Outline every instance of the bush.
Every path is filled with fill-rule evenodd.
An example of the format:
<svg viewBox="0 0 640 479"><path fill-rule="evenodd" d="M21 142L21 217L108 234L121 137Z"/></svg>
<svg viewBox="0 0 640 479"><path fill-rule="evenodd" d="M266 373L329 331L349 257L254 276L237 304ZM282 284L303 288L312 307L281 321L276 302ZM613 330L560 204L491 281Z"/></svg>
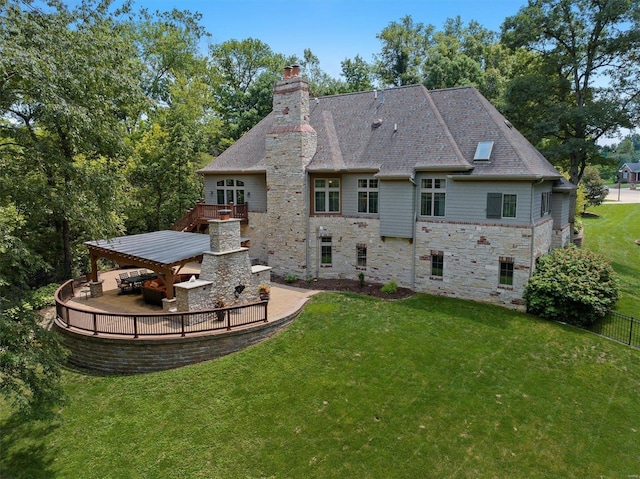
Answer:
<svg viewBox="0 0 640 479"><path fill-rule="evenodd" d="M365 283L365 276L363 272L359 272L358 275L359 287L362 289L364 287Z"/></svg>
<svg viewBox="0 0 640 479"><path fill-rule="evenodd" d="M572 246L565 249L556 249L551 254L541 257L535 270L528 282L523 296L527 305L527 311L546 319L561 321L580 326L586 326L605 316L614 306L619 296L618 285L610 264L603 256L590 251Z"/></svg>
<svg viewBox="0 0 640 479"><path fill-rule="evenodd" d="M381 287L381 292L385 294L392 294L396 292L397 292L398 287L396 281L392 280Z"/></svg>
<svg viewBox="0 0 640 479"><path fill-rule="evenodd" d="M55 283L53 283L46 286L41 287L31 293L27 301L33 308L34 310L38 310L43 309L49 306L55 306L55 301L54 296L55 292L60 285Z"/></svg>
<svg viewBox="0 0 640 479"><path fill-rule="evenodd" d="M284 279L286 283L292 283L296 282L298 278L297 275L293 274L294 273L290 273L286 275Z"/></svg>

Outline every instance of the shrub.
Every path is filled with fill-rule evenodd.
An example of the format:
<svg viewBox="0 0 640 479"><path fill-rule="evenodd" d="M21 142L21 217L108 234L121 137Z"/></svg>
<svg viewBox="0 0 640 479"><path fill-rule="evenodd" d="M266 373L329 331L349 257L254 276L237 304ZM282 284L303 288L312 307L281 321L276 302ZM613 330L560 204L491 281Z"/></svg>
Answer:
<svg viewBox="0 0 640 479"><path fill-rule="evenodd" d="M363 272L359 272L361 273L358 273L359 287L362 289L364 287L365 281L365 276Z"/></svg>
<svg viewBox="0 0 640 479"><path fill-rule="evenodd" d="M284 279L286 283L292 283L296 282L298 278L297 275L293 274L294 273L290 273L286 275Z"/></svg>
<svg viewBox="0 0 640 479"><path fill-rule="evenodd" d="M590 251L572 246L565 249L556 249L550 254L540 258L536 269L530 278L525 288L524 296L527 306L527 311L547 319L561 321L580 326L588 325L605 316L614 306L619 296L618 285L610 264L603 256Z"/></svg>
<svg viewBox="0 0 640 479"><path fill-rule="evenodd" d="M49 306L55 306L55 301L54 296L55 292L60 285L55 283L54 283L41 287L31 293L29 297L28 302L33 308L35 310L39 310L45 308Z"/></svg>
<svg viewBox="0 0 640 479"><path fill-rule="evenodd" d="M396 292L398 288L396 281L392 280L381 287L381 292L385 294L392 294Z"/></svg>

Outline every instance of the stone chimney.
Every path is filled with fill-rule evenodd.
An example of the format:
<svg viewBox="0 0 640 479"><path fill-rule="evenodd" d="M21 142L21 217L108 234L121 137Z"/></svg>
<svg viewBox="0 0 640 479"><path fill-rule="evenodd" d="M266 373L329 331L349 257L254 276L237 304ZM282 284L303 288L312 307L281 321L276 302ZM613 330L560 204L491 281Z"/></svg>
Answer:
<svg viewBox="0 0 640 479"><path fill-rule="evenodd" d="M277 274L295 273L306 276L306 226L308 214L308 191L306 167L315 154L317 146L316 131L310 126L309 83L301 76L299 65L285 68L283 78L275 83L273 95L273 122L266 136L266 148L265 153L267 189L267 211L270 227L267 239L268 246L269 264Z"/></svg>

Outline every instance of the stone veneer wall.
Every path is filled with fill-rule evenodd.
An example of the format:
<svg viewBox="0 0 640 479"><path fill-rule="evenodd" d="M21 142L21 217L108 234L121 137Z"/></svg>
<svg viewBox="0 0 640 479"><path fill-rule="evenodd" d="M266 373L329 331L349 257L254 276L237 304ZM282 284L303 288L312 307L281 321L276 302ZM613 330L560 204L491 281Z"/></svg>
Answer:
<svg viewBox="0 0 640 479"><path fill-rule="evenodd" d="M250 238L249 254L251 259L256 261L261 264L268 264L268 251L267 238L269 226L269 218L266 212L249 212L248 224L241 226L241 237Z"/></svg>
<svg viewBox="0 0 640 479"><path fill-rule="evenodd" d="M417 230L416 269L416 288L421 291L448 296L500 304L511 307L521 307L523 291L531 273L532 231L530 226L506 226L494 224L443 223L432 221L419 221ZM512 258L514 266L513 286L499 286L499 271L501 258ZM444 273L442 278L431 277L431 255L441 253L444 257Z"/></svg>
<svg viewBox="0 0 640 479"><path fill-rule="evenodd" d="M274 123L271 131L266 134L265 155L267 191L268 241L268 264L274 268L274 272L282 275L292 272L306 276L306 244L307 236L308 194L307 175L304 169L316 152L317 144L317 134L309 124L309 101L308 82L299 76L290 78L286 77L274 86L273 105Z"/></svg>
<svg viewBox="0 0 640 479"><path fill-rule="evenodd" d="M241 247L240 220L236 219L228 220L209 220L209 230L211 251L204 252L201 267L199 278L197 282L191 283L187 282L176 285L176 299L175 306L177 311L193 311L211 309L224 306L226 307L259 301L258 285L263 284L270 285L270 267L252 267L249 255L249 248ZM235 289L240 285L245 286L243 290L236 298Z"/></svg>
<svg viewBox="0 0 640 479"><path fill-rule="evenodd" d="M571 225L567 223L563 228L557 229L553 229L552 242L552 247L553 249L566 247L570 242L571 240Z"/></svg>
<svg viewBox="0 0 640 479"><path fill-rule="evenodd" d="M411 253L412 247L409 239L397 238L386 238L382 240L380 236L380 222L377 218L316 216L311 218L311 233L309 242L310 256L310 264L307 272L310 277L336 279L340 278L357 279L360 272L364 273L366 281L380 283L395 280L399 286L412 288L411 269ZM320 234L332 236L332 267L319 265ZM358 268L356 258L356 244L367 244L367 269ZM318 232L320 227L324 228L322 233Z"/></svg>
<svg viewBox="0 0 640 479"><path fill-rule="evenodd" d="M453 223L421 220L417 222L415 244L411 240L398 238L381 238L379 234L379 220L361 217L311 217L312 234L309 243L311 263L308 272L310 277L357 279L358 273L363 272L367 281L382 283L394 280L401 286L411 288L417 291L494 303L518 308L522 306L522 294L531 272L532 230L530 226L506 226L494 224L481 224ZM533 251L535 255L546 254L551 244L552 220L545 220L536 225ZM324 228L322 233L332 237L332 267L318 267L319 226ZM500 257L514 258L514 286L498 286ZM443 252L444 260L444 276L440 278L431 278L431 253ZM365 244L367 248L367 269L359 269L356 265L356 244Z"/></svg>
<svg viewBox="0 0 640 479"><path fill-rule="evenodd" d="M69 330L56 322L54 326L62 338L63 345L72 352L68 361L72 366L99 372L105 374L137 374L172 369L220 357L235 352L262 341L283 329L294 320L298 312L277 321L256 325L249 329L181 338L128 339L97 336Z"/></svg>

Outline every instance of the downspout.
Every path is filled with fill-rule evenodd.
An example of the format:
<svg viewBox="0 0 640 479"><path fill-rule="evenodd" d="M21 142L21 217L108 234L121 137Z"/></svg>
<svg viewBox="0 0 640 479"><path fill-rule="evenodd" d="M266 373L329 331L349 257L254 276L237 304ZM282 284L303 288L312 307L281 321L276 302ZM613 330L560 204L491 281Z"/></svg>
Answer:
<svg viewBox="0 0 640 479"><path fill-rule="evenodd" d="M531 244L530 263L529 278L532 274L534 269L535 263L535 229L534 212L534 208L535 186L542 183L545 180L541 179L533 183L531 187L530 215L531 227L532 231Z"/></svg>
<svg viewBox="0 0 640 479"><path fill-rule="evenodd" d="M414 188L412 205L413 211L413 233L412 250L411 273L411 289L415 291L416 262L417 244L417 210L416 212L417 204L417 185L415 181L413 176L408 179L412 184Z"/></svg>
<svg viewBox="0 0 640 479"><path fill-rule="evenodd" d="M308 280L311 274L310 271L310 249L311 245L310 228L310 208L309 187L308 172L305 171L304 185L305 205L306 236L305 241L306 244L305 249L305 257L307 276Z"/></svg>

